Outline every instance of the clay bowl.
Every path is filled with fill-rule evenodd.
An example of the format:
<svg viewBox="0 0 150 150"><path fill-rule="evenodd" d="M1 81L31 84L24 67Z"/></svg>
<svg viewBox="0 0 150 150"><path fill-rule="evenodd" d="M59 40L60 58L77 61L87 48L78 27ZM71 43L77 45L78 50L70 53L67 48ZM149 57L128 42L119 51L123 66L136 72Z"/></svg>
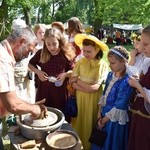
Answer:
<svg viewBox="0 0 150 150"><path fill-rule="evenodd" d="M48 115L46 118L42 119L34 119L34 121L31 117L31 114L28 114L24 116L24 121L23 119L24 124L29 125L27 126L38 127L44 127L55 124L58 118L56 114L55 113L51 111L47 111L47 115Z"/></svg>
<svg viewBox="0 0 150 150"><path fill-rule="evenodd" d="M52 133L49 133L46 138L46 142L50 148L52 150L71 150L78 144L79 140L78 136L73 132L72 131L64 130L58 130Z"/></svg>
<svg viewBox="0 0 150 150"><path fill-rule="evenodd" d="M29 139L33 139L37 140L44 139L46 138L47 134L53 132L61 127L65 120L64 114L59 110L55 108L49 107L47 107L47 110L57 115L57 120L54 124L45 126L44 127L42 123L42 126L36 127L29 125L25 124L24 121L24 117L27 115L23 115L22 118L22 119L21 121L19 116L16 117L16 122L20 129L21 133L25 138Z"/></svg>

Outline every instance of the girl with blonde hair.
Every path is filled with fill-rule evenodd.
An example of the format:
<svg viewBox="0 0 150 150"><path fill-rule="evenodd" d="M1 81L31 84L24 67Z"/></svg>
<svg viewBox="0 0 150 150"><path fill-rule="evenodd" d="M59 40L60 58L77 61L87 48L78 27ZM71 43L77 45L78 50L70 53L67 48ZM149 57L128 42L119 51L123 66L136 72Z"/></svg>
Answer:
<svg viewBox="0 0 150 150"><path fill-rule="evenodd" d="M68 95L67 94L68 92L66 87L68 78L70 75L72 71L75 54L73 47L71 45L67 44L65 39L63 35L58 29L54 28L50 29L47 29L44 36L44 44L43 49L38 51L30 61L29 64L29 68L37 75L39 79L38 84L36 96L36 101L38 101L42 98L46 98L46 100L45 105L49 107L54 107L58 109L62 110L65 102ZM38 65L42 69L40 70L38 69ZM62 83L60 84L58 86L58 83Z"/></svg>

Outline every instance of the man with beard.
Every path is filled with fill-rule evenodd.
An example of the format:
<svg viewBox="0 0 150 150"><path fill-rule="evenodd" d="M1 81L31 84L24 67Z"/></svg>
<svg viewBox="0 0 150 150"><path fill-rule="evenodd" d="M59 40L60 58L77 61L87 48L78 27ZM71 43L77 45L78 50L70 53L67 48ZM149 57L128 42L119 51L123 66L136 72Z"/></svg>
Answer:
<svg viewBox="0 0 150 150"><path fill-rule="evenodd" d="M31 104L23 100L17 96L16 91L15 93L16 87L14 77L14 71L15 63L22 60L24 58L28 57L29 53L33 51L37 43L37 39L33 31L28 27L24 28L19 28L11 33L9 37L4 40L0 43L0 127L2 127L1 119L3 117L7 114L5 113L8 112L18 115L29 113L31 113L31 114L33 118L37 118L41 115L42 109L42 108L45 109L45 107L41 107L42 103L46 102L44 101L46 100L41 101L41 104ZM2 142L0 142L0 149L3 150ZM0 140L2 136L2 128L0 130Z"/></svg>

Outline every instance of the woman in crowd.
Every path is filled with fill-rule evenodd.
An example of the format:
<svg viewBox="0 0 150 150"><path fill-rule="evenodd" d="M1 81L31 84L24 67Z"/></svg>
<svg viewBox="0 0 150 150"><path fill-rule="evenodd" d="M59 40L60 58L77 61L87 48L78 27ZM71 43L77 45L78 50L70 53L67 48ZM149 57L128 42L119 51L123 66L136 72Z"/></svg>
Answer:
<svg viewBox="0 0 150 150"><path fill-rule="evenodd" d="M149 61L146 63L144 63L141 72L140 79L138 80L132 77L129 81L130 85L137 89L137 93L133 103L131 107L132 116L131 123L129 138L129 141L128 150L141 150L141 149L145 150L149 150L150 146L150 134L149 130L150 124L150 65ZM142 48L143 46L143 51L142 51L146 58L150 58L150 26L148 26L142 30L141 40Z"/></svg>
<svg viewBox="0 0 150 150"><path fill-rule="evenodd" d="M130 57L129 65L134 66L134 65L139 66L139 59L141 62L141 57L143 56L142 53L142 48L140 42L141 38L141 34L142 30L139 30L132 35L133 40L134 48L135 49L131 50L130 55L131 59Z"/></svg>
<svg viewBox="0 0 150 150"><path fill-rule="evenodd" d="M66 89L67 81L67 77L69 77L71 73L71 71L73 67L73 60L75 56L74 50L73 47L67 44L65 39L63 35L58 29L54 28L46 30L44 37L44 45L43 49L38 51L30 61L29 63L29 67L38 77L39 78L37 91L36 96L36 101L38 101L42 98L46 98L46 100L45 105L49 107L54 107L58 109L62 110L63 107L67 97L67 87ZM40 71L37 67L38 65L41 69Z"/></svg>
<svg viewBox="0 0 150 150"><path fill-rule="evenodd" d="M141 34L142 30L137 30L139 31L135 32L135 35L134 33L132 37L133 39L134 49L131 50L130 55L130 59L128 69L129 69L128 71L129 75L137 76L138 79L139 77L139 75L141 71L144 61L145 57L143 53L142 52L143 48L142 50L142 46L140 42L141 38Z"/></svg>
<svg viewBox="0 0 150 150"><path fill-rule="evenodd" d="M74 17L73 17L69 19L68 22L68 27L67 31L68 35L68 42L72 43L73 47L74 45L76 56L76 61L77 61L83 56L81 50L76 44L74 41L74 38L76 34L84 33L83 26L80 20L78 19L80 18Z"/></svg>
<svg viewBox="0 0 150 150"><path fill-rule="evenodd" d="M63 33L65 37L67 42L68 42L68 35L65 34L65 29L63 23L61 22L55 21L57 22L52 22L51 26L52 28L56 28L62 32L62 35Z"/></svg>
<svg viewBox="0 0 150 150"><path fill-rule="evenodd" d="M44 38L43 40L46 28L46 25L44 24L36 24L34 27L34 32L38 40L38 44L37 44L33 53L31 54L30 55L30 59L34 56L37 51L42 49L44 44ZM29 76L30 74L31 78L34 78L32 79L33 81L34 86L35 84L35 88L31 89L33 94L35 95L37 90L38 82L38 76L35 74L31 72L29 72ZM40 68L41 67L37 68L40 69Z"/></svg>
<svg viewBox="0 0 150 150"><path fill-rule="evenodd" d="M128 103L129 97L133 89L130 86L128 82L129 77L126 73L126 64L128 60L129 56L128 52L125 48L120 46L117 46L109 50L108 57L108 59L110 66L111 71L109 73L106 81L104 90L99 102L100 108L100 110L98 114L98 118L100 118L98 124L101 129L106 131L108 135L104 145L103 147L99 147L99 146L93 144L92 146L92 150L126 150L127 148L128 134L128 124L129 120L128 115Z"/></svg>
<svg viewBox="0 0 150 150"><path fill-rule="evenodd" d="M35 48L35 53L40 49L44 48L43 47L44 42L43 39L46 28L46 25L44 24L36 24L34 27L34 32L37 37L38 41L38 43L36 47Z"/></svg>
<svg viewBox="0 0 150 150"><path fill-rule="evenodd" d="M83 146L85 150L90 150L90 144L88 141L89 136L96 121L97 117L96 118L98 111L98 100L102 92L102 84L103 82L106 78L108 69L107 63L103 60L102 59L103 55L103 51L109 50L106 44L102 42L97 38L91 35L79 34L78 33L75 37L75 42L77 46L82 47L84 58L81 58L76 64L73 70L73 73L71 79L70 77L70 82L72 86L76 91L76 95L78 111L78 115L77 118L72 118L72 125L75 129L77 132L82 142Z"/></svg>
<svg viewBox="0 0 150 150"><path fill-rule="evenodd" d="M64 26L62 22L52 22L51 26L52 28L56 28L62 32L63 34L65 30L64 31Z"/></svg>

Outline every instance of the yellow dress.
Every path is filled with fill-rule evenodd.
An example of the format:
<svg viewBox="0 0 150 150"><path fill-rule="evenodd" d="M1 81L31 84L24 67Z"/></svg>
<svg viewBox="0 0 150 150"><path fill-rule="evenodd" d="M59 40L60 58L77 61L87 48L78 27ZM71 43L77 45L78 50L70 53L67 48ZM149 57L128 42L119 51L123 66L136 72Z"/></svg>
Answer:
<svg viewBox="0 0 150 150"><path fill-rule="evenodd" d="M84 150L90 150L90 144L88 141L90 135L93 127L94 126L97 119L98 107L98 102L100 97L102 93L102 86L100 86L100 87L97 91L89 93L84 92L77 90L76 89L76 94L78 111L78 115L76 118L72 118L72 125L73 127L77 132L82 142L83 148L84 146ZM92 58L92 60L88 60L85 58L81 58L76 64L73 70L73 76L77 76L81 79L80 80L88 84L94 84L96 83L101 84L103 80L105 80L107 76L108 72L108 68L107 64L103 59L94 61Z"/></svg>

